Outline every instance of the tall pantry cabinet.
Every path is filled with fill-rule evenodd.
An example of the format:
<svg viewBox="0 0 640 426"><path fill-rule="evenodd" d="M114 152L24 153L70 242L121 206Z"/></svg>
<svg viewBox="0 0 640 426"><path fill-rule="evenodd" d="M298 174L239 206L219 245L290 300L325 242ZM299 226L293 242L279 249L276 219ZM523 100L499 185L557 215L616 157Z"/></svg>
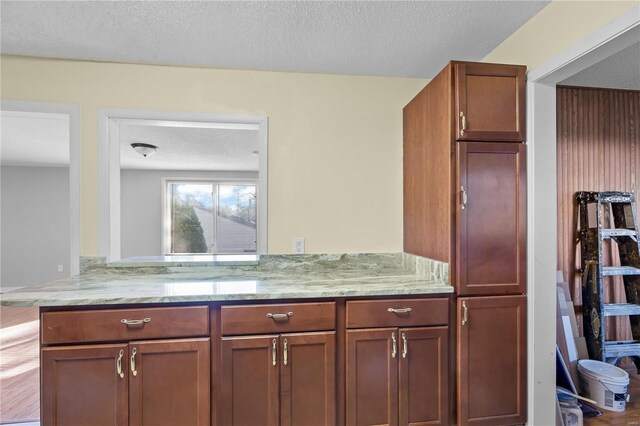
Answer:
<svg viewBox="0 0 640 426"><path fill-rule="evenodd" d="M508 425L526 423L526 157L525 132L525 66L473 63L452 61L404 108L404 251L448 263L451 283L455 286L457 307L455 332L456 376L456 409L454 414L459 425Z"/></svg>

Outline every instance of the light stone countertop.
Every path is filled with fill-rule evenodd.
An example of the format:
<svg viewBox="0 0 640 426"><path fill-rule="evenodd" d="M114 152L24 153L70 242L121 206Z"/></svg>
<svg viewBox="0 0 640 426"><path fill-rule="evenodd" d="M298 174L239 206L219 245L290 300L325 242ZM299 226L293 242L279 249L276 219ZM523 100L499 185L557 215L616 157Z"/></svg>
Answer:
<svg viewBox="0 0 640 426"><path fill-rule="evenodd" d="M66 306L224 301L381 296L412 295L423 295L454 292L448 281L448 269L446 264L403 253L385 254L272 255L261 256L258 265L223 266L145 267L115 268L100 264L92 264L90 268L78 276L24 288L0 294L0 306Z"/></svg>

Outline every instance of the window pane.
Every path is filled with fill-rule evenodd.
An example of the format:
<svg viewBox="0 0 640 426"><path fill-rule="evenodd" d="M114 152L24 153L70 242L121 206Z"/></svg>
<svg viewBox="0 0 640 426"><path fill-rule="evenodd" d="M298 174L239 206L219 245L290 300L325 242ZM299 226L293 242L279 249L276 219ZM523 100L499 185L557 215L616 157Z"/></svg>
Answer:
<svg viewBox="0 0 640 426"><path fill-rule="evenodd" d="M256 185L218 185L218 202L216 222L216 240L218 253L239 253L256 252L257 243L256 220Z"/></svg>
<svg viewBox="0 0 640 426"><path fill-rule="evenodd" d="M213 187L211 184L185 183L170 183L171 203L171 253L212 253L213 215L212 191Z"/></svg>

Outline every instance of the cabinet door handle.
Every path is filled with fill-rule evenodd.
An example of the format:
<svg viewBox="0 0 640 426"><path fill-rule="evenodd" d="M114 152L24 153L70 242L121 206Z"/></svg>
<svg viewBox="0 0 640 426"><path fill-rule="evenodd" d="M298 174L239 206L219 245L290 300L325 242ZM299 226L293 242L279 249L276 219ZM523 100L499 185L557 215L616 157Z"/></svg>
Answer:
<svg viewBox="0 0 640 426"><path fill-rule="evenodd" d="M124 355L124 351L120 349L119 354L119 355L116 362L116 367L117 373L120 378L124 378L124 374L122 368L122 360Z"/></svg>
<svg viewBox="0 0 640 426"><path fill-rule="evenodd" d="M461 209L463 210L466 208L468 199L467 196L467 192L464 186L462 186L460 187L461 197Z"/></svg>
<svg viewBox="0 0 640 426"><path fill-rule="evenodd" d="M285 338L283 342L283 364L286 365L288 364L288 342L286 338Z"/></svg>
<svg viewBox="0 0 640 426"><path fill-rule="evenodd" d="M465 117L464 112L461 111L459 114L461 121L461 126L460 135L464 136L466 129L467 125L466 120L466 115Z"/></svg>
<svg viewBox="0 0 640 426"><path fill-rule="evenodd" d="M402 357L402 358L406 358L408 354L408 344L407 339L405 333L402 333L403 346Z"/></svg>
<svg viewBox="0 0 640 426"><path fill-rule="evenodd" d="M138 320L128 319L121 319L121 323L127 325L142 325L150 322L151 320L151 318L146 318Z"/></svg>
<svg viewBox="0 0 640 426"><path fill-rule="evenodd" d="M466 325L469 322L468 317L468 309L466 305L466 301L463 301L462 304L463 312L462 321L462 325Z"/></svg>
<svg viewBox="0 0 640 426"><path fill-rule="evenodd" d="M133 375L133 376L137 376L136 364L135 357L137 353L137 349L135 348L133 348L132 353L130 360L131 371Z"/></svg>
<svg viewBox="0 0 640 426"><path fill-rule="evenodd" d="M395 358L397 353L397 343L395 333L392 333L392 358Z"/></svg>
<svg viewBox="0 0 640 426"><path fill-rule="evenodd" d="M292 312L288 312L286 313L278 313L274 314L272 313L268 313L267 312L266 317L269 318L276 320L283 319L288 319L288 318L293 316L295 314Z"/></svg>
<svg viewBox="0 0 640 426"><path fill-rule="evenodd" d="M277 365L277 340L274 338L272 342L272 365L275 366Z"/></svg>
<svg viewBox="0 0 640 426"><path fill-rule="evenodd" d="M408 307L404 307L406 308L388 308L388 312L399 314L408 313L412 311L412 308Z"/></svg>

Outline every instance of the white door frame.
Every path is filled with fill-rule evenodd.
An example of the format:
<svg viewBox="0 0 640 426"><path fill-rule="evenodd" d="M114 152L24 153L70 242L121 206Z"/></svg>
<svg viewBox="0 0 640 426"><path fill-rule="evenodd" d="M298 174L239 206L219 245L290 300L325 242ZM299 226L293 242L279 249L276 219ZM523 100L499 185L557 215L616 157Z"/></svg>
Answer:
<svg viewBox="0 0 640 426"><path fill-rule="evenodd" d="M528 346L527 353L529 369L528 374L528 401L529 425L555 425L555 408L556 304L557 235L556 116L556 84L640 40L640 7L635 7L605 26L581 40L563 52L528 73L527 93L528 123L528 266Z"/></svg>
<svg viewBox="0 0 640 426"><path fill-rule="evenodd" d="M69 116L69 151L70 157L69 170L70 202L70 276L79 275L80 240L80 141L79 136L80 132L79 128L80 112L79 106L74 104L52 103L5 100L0 101L0 110L25 112L30 113L44 113L63 114Z"/></svg>
<svg viewBox="0 0 640 426"><path fill-rule="evenodd" d="M259 131L259 151L258 196L257 209L258 225L257 244L258 254L266 254L268 249L267 239L268 181L268 116L249 116L180 112L123 109L100 109L98 113L99 133L99 255L107 257L107 261L116 261L121 259L121 206L119 124L148 124L166 127L194 127L216 129L254 129Z"/></svg>

